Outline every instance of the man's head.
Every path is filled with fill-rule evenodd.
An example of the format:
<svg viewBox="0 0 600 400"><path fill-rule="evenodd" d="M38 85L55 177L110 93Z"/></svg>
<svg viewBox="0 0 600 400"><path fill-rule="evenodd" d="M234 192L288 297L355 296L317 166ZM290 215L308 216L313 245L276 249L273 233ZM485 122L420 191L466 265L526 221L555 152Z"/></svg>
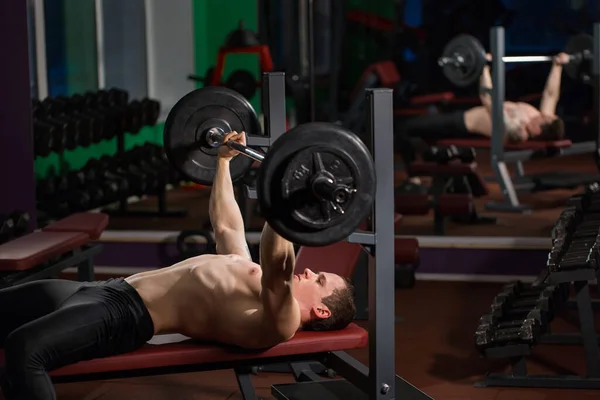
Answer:
<svg viewBox="0 0 600 400"><path fill-rule="evenodd" d="M336 274L323 272L316 273L306 268L303 273L295 275L293 279L293 294L300 306L302 329L320 331L342 329L354 319L356 311L354 301L354 294L353 287L348 280Z"/></svg>
<svg viewBox="0 0 600 400"><path fill-rule="evenodd" d="M537 140L546 140L550 141L555 140L562 140L564 137L564 124L561 118L554 115L540 114L539 116L531 120L527 125L527 129L530 139Z"/></svg>

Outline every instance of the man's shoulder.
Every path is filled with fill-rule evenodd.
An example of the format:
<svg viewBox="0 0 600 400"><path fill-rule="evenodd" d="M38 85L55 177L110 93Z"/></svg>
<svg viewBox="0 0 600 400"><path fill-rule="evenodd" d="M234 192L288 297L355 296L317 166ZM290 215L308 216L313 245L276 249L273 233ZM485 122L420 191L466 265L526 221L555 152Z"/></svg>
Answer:
<svg viewBox="0 0 600 400"><path fill-rule="evenodd" d="M286 341L293 337L295 333L300 327L301 320L300 311L300 306L293 296L288 300L286 305L277 308L269 307L264 307L261 328L264 334L275 340L282 342Z"/></svg>

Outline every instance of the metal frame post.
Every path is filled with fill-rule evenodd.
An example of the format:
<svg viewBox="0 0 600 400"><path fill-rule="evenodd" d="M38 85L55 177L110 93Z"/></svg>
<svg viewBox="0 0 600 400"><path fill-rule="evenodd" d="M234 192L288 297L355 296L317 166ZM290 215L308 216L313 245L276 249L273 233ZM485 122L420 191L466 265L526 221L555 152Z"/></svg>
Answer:
<svg viewBox="0 0 600 400"><path fill-rule="evenodd" d="M593 30L594 39L592 53L593 53L592 74L594 89L594 100L596 131L597 129L596 138L595 160L598 169L600 169L600 23L595 23Z"/></svg>
<svg viewBox="0 0 600 400"><path fill-rule="evenodd" d="M393 174L394 170L393 149L393 89L371 89L366 91L367 105L367 127L371 140L371 149L377 174L377 186L372 215L373 231L375 242L369 269L369 399L391 399L396 397L395 376L395 342L394 333L395 329L394 270L394 219L389 217L394 215L394 183Z"/></svg>
<svg viewBox="0 0 600 400"><path fill-rule="evenodd" d="M492 104L491 116L492 122L491 147L491 165L503 193L503 197L508 199L509 205L499 207L491 204L487 207L490 209L501 208L507 211L523 211L518 198L506 164L504 148L504 135L505 129L504 112L505 90L505 66L503 60L505 53L505 41L504 28L500 26L490 28L490 39L492 59L492 90L491 94Z"/></svg>
<svg viewBox="0 0 600 400"><path fill-rule="evenodd" d="M286 115L285 78L285 74L281 72L271 72L262 74L262 106L264 117L264 135L247 135L247 145L250 147L258 147L262 148L263 152L267 152L271 144L287 131ZM243 195L240 208L245 210L244 215L246 214L246 198L251 199L257 199L257 195L256 188L244 185L245 198Z"/></svg>

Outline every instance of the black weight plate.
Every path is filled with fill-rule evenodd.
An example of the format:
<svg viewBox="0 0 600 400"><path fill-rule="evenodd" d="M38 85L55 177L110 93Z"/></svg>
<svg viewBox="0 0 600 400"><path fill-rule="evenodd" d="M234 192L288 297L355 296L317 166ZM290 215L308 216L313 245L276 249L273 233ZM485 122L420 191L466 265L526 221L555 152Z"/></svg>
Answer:
<svg viewBox="0 0 600 400"><path fill-rule="evenodd" d="M338 219L345 215L345 209L352 204L354 194L341 190L337 192L339 196L344 196L343 201L339 202L335 201L336 195L332 193L330 198L324 198L314 194L310 180L312 176L323 170L329 177L333 178L335 183L348 188L353 188L356 173L352 155L332 147L318 147L312 146L299 152L290 159L282 180L283 199L291 206L293 218L301 224L313 229L322 229L336 224Z"/></svg>
<svg viewBox="0 0 600 400"><path fill-rule="evenodd" d="M256 113L248 101L240 94L230 89L222 87L204 87L190 92L177 102L170 112L165 123L164 134L164 148L170 163L188 179L196 183L204 185L211 185L216 174L217 156L217 149L206 145L203 134L212 127L219 127L226 132L233 131L245 131L247 135L261 135L261 129ZM253 163L252 159L239 155L230 162L231 177L234 182L242 178Z"/></svg>
<svg viewBox="0 0 600 400"><path fill-rule="evenodd" d="M248 100L252 99L256 93L257 89L257 82L252 73L246 70L238 69L233 71L230 75L227 80L226 86L231 89L236 91L244 96Z"/></svg>
<svg viewBox="0 0 600 400"><path fill-rule="evenodd" d="M590 56L588 57L583 57L577 61L572 61L564 65L563 68L566 74L572 79L586 82L591 82L590 78L592 74L592 61L591 57L594 41L592 36L587 34L579 34L571 37L568 41L565 47L564 52L570 55L582 54L587 51Z"/></svg>
<svg viewBox="0 0 600 400"><path fill-rule="evenodd" d="M455 85L461 87L465 87L477 82L487 62L485 49L478 39L470 35L460 34L453 39L445 46L442 57L454 58L459 55L463 58L463 62L458 66L448 63L443 66L443 72L447 79Z"/></svg>
<svg viewBox="0 0 600 400"><path fill-rule="evenodd" d="M257 189L260 208L268 223L278 234L292 242L307 246L325 246L344 240L358 228L370 214L375 195L376 179L373 161L369 151L362 141L351 132L335 124L317 122L300 125L282 135L270 148L260 168L257 183ZM304 162L300 168L290 168L292 162L297 161L305 151L311 152L329 153L326 159L330 161L326 168L334 171L334 175L341 177L347 173L351 174L353 187L357 190L344 205L344 213L330 221L319 220L320 214L316 213L317 218L310 220L310 209L316 209L311 205L303 206L284 189L299 185L298 191L308 198L312 186L308 184L315 166ZM345 171L335 172L335 165L343 158ZM299 184L289 181L289 177L301 182ZM304 218L304 222L299 222L299 216Z"/></svg>

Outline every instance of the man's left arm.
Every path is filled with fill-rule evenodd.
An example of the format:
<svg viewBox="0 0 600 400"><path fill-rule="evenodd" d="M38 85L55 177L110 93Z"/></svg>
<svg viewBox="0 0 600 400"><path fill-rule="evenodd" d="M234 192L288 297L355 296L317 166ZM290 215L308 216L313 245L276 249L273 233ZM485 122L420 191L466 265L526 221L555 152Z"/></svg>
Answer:
<svg viewBox="0 0 600 400"><path fill-rule="evenodd" d="M563 64L569 62L569 56L565 53L559 53L554 59L550 72L547 79L540 104L540 112L550 115L555 115L556 109L560 96L561 81L563 66Z"/></svg>
<svg viewBox="0 0 600 400"><path fill-rule="evenodd" d="M274 327L274 331L283 336L278 340L288 340L295 331L300 320L300 316L297 303L293 296L292 290L295 264L295 251L292 243L288 241L275 232L266 222L260 238L260 263L262 270L262 287L261 296L264 308L264 316L268 325Z"/></svg>

